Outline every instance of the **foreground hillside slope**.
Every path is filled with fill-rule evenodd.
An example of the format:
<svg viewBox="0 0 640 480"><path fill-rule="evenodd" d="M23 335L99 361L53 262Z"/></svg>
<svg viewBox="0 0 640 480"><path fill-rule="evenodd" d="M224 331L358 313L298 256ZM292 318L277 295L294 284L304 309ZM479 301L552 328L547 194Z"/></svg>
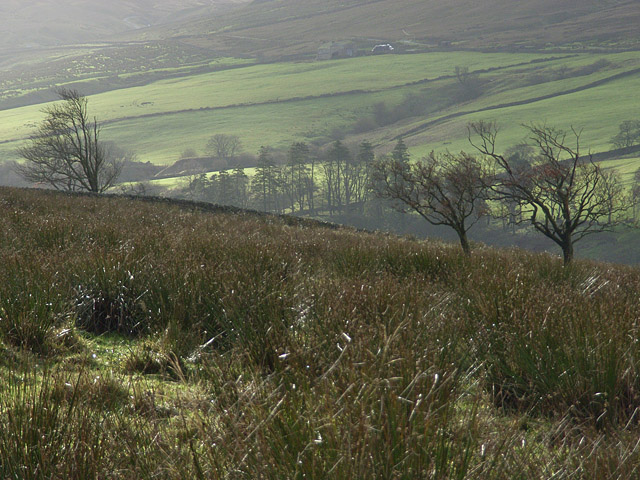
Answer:
<svg viewBox="0 0 640 480"><path fill-rule="evenodd" d="M639 270L580 261L568 269L552 256L478 248L472 258L463 258L455 246L353 231L247 212L199 211L195 205L160 203L113 197L66 196L52 192L0 189L0 401L0 478L476 478L635 478L640 460L637 413L640 407Z"/></svg>

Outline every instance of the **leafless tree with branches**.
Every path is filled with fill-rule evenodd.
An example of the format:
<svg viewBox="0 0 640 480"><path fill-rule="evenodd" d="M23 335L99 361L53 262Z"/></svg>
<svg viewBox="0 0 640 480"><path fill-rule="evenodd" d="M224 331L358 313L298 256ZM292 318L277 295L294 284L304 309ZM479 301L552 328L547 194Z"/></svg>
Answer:
<svg viewBox="0 0 640 480"><path fill-rule="evenodd" d="M416 162L407 162L397 158L390 157L374 162L372 169L372 185L377 196L395 201L393 207L400 211L414 211L432 225L442 225L452 228L458 236L462 249L468 256L471 252L468 231L486 211L486 170L476 158L463 152L457 155L449 153L437 155L432 152L428 157Z"/></svg>
<svg viewBox="0 0 640 480"><path fill-rule="evenodd" d="M240 138L236 135L216 134L211 136L206 146L206 151L214 157L227 163L242 150L242 144Z"/></svg>
<svg viewBox="0 0 640 480"><path fill-rule="evenodd" d="M533 124L525 127L529 130L531 144L536 152L533 161L515 163L495 149L498 130L496 123L480 121L469 125L469 142L481 153L494 161L497 172L491 187L496 199L518 203L523 219L536 230L555 242L562 249L565 266L572 262L574 255L574 244L590 234L610 230L627 220L627 212L632 206L632 199L622 186L618 174L613 170L605 170L599 165L593 162L590 153L583 157L580 146L581 131L572 128L570 133L550 126Z"/></svg>
<svg viewBox="0 0 640 480"><path fill-rule="evenodd" d="M58 93L62 101L42 110L47 115L34 134L30 137L26 145L18 149L18 154L26 161L16 166L17 172L28 181L45 184L59 190L72 191L82 190L101 193L113 186L121 171L123 160L116 155L111 153L109 148L100 141L100 126L96 118L90 118L87 107L87 99L75 90L59 89Z"/></svg>

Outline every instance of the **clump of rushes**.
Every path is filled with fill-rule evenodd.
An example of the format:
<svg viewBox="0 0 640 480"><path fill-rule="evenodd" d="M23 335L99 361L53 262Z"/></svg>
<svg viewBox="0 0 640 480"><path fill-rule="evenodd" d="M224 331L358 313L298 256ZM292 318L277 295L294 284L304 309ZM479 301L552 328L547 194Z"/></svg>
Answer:
<svg viewBox="0 0 640 480"><path fill-rule="evenodd" d="M108 449L116 446L108 429L105 414L87 406L81 396L80 377L47 370L40 372L32 364L30 372L0 375L4 393L0 397L0 427L3 433L0 437L0 475L4 478L37 479L42 478L64 478L75 479L98 478L101 472L114 467L109 458Z"/></svg>
<svg viewBox="0 0 640 480"><path fill-rule="evenodd" d="M158 346L148 342L144 342L133 349L125 360L123 366L124 370L128 373L138 373L150 375L161 375L175 380L184 379L186 371L185 363L182 358L171 352L162 351Z"/></svg>
<svg viewBox="0 0 640 480"><path fill-rule="evenodd" d="M600 427L626 424L637 416L640 410L640 347L637 342L639 333L640 306L636 299L640 277L637 270L621 267L614 269L583 263L559 275L551 282L540 281L540 272L549 267L541 265L535 270L514 258L500 274L493 268L487 269L485 274L479 273L475 280L484 284L484 289L461 291L461 298L470 322L478 326L479 360L486 368L487 389L493 395L496 405L508 411L527 412L554 418L568 415L582 422L586 420Z"/></svg>
<svg viewBox="0 0 640 480"><path fill-rule="evenodd" d="M99 262L97 266L91 270L94 274L84 283L79 285L75 288L76 294L75 310L77 327L85 331L96 334L115 333L132 336L139 335L149 330L149 314L144 301L146 293L146 285L136 277L136 271L128 269L126 265L103 263Z"/></svg>
<svg viewBox="0 0 640 480"><path fill-rule="evenodd" d="M66 324L69 317L69 305L66 298L61 295L60 286L55 279L49 280L39 275L32 276L32 272L27 272L20 270L24 265L8 263L4 265L3 280L0 285L0 338L9 345L22 349L28 350L40 355L46 355L54 353L63 349L69 332L65 331L61 332L58 327Z"/></svg>

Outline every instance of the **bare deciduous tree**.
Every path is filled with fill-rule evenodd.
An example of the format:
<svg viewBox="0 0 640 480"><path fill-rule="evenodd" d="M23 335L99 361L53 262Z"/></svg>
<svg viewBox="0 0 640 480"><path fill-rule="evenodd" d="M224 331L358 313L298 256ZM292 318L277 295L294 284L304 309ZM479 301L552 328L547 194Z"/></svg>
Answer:
<svg viewBox="0 0 640 480"><path fill-rule="evenodd" d="M242 146L240 139L237 135L215 134L209 140L206 146L206 150L214 157L224 161L228 163L233 157L240 153Z"/></svg>
<svg viewBox="0 0 640 480"><path fill-rule="evenodd" d="M482 84L477 73L470 72L468 67L455 66L455 75L459 88L458 100L463 101L474 99L481 95L482 91Z"/></svg>
<svg viewBox="0 0 640 480"><path fill-rule="evenodd" d="M640 121L636 120L626 120L620 124L618 133L611 139L611 143L617 148L619 149L631 147L640 143Z"/></svg>
<svg viewBox="0 0 640 480"><path fill-rule="evenodd" d="M100 140L100 126L96 118L90 118L87 109L87 99L75 90L60 89L58 93L62 101L44 109L46 117L38 127L37 131L18 152L25 162L16 166L18 173L30 182L47 184L58 190L73 191L83 190L100 193L113 186L121 171L123 160Z"/></svg>
<svg viewBox="0 0 640 480"><path fill-rule="evenodd" d="M468 255L471 251L468 239L468 231L473 225L486 211L485 197L486 191L485 170L482 164L474 157L464 153L436 155L432 152L429 156L419 161L411 163L392 157L376 161L372 169L372 185L376 194L380 197L396 201L393 207L403 212L408 210L416 212L432 225L443 225L451 228L457 233L463 251Z"/></svg>
<svg viewBox="0 0 640 480"><path fill-rule="evenodd" d="M531 125L527 127L536 154L531 162L514 162L510 157L496 152L496 140L498 129L495 122L480 122L469 124L469 142L480 152L495 162L498 172L491 187L497 199L517 203L522 214L522 218L536 230L555 242L562 249L565 266L573 260L575 243L590 234L610 230L627 219L625 214L632 205L631 197L622 187L616 171L610 170L606 171L592 161L591 155L583 156L580 147L580 132L572 128L570 140L567 132L544 125Z"/></svg>

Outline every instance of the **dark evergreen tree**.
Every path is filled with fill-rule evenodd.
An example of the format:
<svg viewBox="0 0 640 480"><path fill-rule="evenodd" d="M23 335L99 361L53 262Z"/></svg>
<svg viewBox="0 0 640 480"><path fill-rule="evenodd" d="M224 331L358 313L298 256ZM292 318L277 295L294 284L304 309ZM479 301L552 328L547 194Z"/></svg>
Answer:
<svg viewBox="0 0 640 480"><path fill-rule="evenodd" d="M395 161L404 162L409 162L410 158L406 144L404 142L402 137L400 137L397 142L392 152L391 151L391 156Z"/></svg>

